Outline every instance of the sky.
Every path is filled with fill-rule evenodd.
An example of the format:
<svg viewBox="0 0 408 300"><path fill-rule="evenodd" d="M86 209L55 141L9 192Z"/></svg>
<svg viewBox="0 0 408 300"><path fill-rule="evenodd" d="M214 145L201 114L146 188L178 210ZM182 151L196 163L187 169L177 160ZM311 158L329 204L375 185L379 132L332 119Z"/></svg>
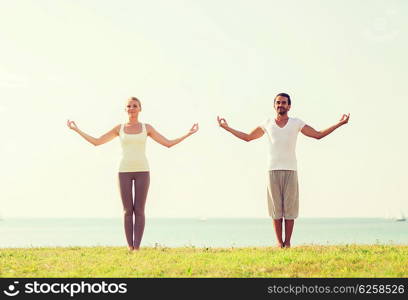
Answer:
<svg viewBox="0 0 408 300"><path fill-rule="evenodd" d="M197 121L200 131L170 149L148 140L147 151L151 174L151 181L146 208L147 217L184 217L188 218L235 217L268 217L266 197L267 152L268 148L266 136L247 144L217 126L216 115L224 117L232 128L249 133L269 117L274 117L273 97L283 91L291 95L292 105L289 116L299 118L319 131L338 123L343 113L350 113L350 122L323 139L314 140L299 133L297 151L300 197L300 217L383 217L403 211L408 215L408 197L405 191L408 149L406 116L407 104L408 1L265 1L214 1L161 0L143 1L3 1L0 5L0 120L2 140L0 147L0 216L8 217L121 217L122 209L117 182L117 174L121 152L119 138L96 148L66 126L67 119L74 120L81 130L97 138L125 120L124 101L133 95L142 101L141 121L152 125L169 139L183 136Z"/></svg>

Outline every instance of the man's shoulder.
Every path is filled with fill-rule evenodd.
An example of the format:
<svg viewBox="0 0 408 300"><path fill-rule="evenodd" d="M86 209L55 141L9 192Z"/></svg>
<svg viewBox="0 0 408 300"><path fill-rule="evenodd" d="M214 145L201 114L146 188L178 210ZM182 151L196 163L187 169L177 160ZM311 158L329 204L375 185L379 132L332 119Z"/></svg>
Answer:
<svg viewBox="0 0 408 300"><path fill-rule="evenodd" d="M268 126L266 125L270 124L271 119L272 118L268 117L264 119L261 124L261 128L263 126Z"/></svg>
<svg viewBox="0 0 408 300"><path fill-rule="evenodd" d="M293 124L292 126L296 128L300 131L306 124L302 119L298 118L290 118L292 119L292 124Z"/></svg>
<svg viewBox="0 0 408 300"><path fill-rule="evenodd" d="M293 122L304 123L304 121L299 118L295 117L290 117L289 119L293 121Z"/></svg>

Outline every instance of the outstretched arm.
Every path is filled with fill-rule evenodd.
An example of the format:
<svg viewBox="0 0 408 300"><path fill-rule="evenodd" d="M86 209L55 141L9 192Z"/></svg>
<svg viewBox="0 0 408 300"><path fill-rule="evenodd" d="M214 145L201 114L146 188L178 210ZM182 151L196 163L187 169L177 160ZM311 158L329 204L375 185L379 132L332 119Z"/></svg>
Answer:
<svg viewBox="0 0 408 300"><path fill-rule="evenodd" d="M85 133L78 128L74 121L67 120L67 126L79 134L86 140L95 146L101 145L110 141L118 135L120 125L115 126L113 129L98 138L95 138Z"/></svg>
<svg viewBox="0 0 408 300"><path fill-rule="evenodd" d="M243 140L248 142L252 140L260 138L264 133L263 129L260 127L255 128L251 133L247 134L243 132L234 129L228 126L228 125L225 119L218 116L217 115L217 119L219 126L230 132L237 137Z"/></svg>
<svg viewBox="0 0 408 300"><path fill-rule="evenodd" d="M160 144L164 146L169 148L179 143L191 135L198 131L199 127L198 128L198 123L195 123L189 131L188 133L181 137L173 140L169 140L163 136L149 124L146 124L147 130L147 134L154 140Z"/></svg>
<svg viewBox="0 0 408 300"><path fill-rule="evenodd" d="M326 136L342 125L347 124L349 119L350 114L347 115L343 114L343 115L339 122L336 124L324 130L320 131L316 131L315 129L308 125L306 125L302 128L301 132L305 135L316 139L320 139Z"/></svg>

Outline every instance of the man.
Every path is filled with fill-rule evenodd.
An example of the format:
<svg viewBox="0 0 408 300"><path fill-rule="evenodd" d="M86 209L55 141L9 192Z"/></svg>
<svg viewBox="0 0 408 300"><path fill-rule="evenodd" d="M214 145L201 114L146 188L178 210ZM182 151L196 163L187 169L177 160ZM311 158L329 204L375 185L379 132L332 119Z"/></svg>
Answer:
<svg viewBox="0 0 408 300"><path fill-rule="evenodd" d="M312 138L321 139L348 122L350 114L342 116L339 122L325 130L317 131L310 126L305 124L302 120L288 117L288 112L291 107L291 100L289 95L285 93L279 93L274 100L274 107L276 111L276 117L268 119L249 134L244 133L229 127L225 119L217 117L219 126L230 132L237 137L248 142L261 137L266 133L269 141L268 169L269 177L267 189L267 197L269 214L272 218L279 248L290 248L291 237L294 224L294 219L298 217L299 197L297 171L297 164L295 152L297 136L300 130L305 135ZM285 226L285 238L283 241L282 232L283 218Z"/></svg>

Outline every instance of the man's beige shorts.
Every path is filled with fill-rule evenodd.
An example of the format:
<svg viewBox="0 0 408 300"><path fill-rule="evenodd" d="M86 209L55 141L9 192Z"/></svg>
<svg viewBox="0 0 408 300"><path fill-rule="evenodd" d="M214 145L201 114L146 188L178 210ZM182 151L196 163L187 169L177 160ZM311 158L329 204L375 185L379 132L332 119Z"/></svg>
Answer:
<svg viewBox="0 0 408 300"><path fill-rule="evenodd" d="M288 219L294 219L298 217L299 203L299 194L297 172L292 170L269 170L269 177L267 189L267 196L269 215L274 219L279 219L283 218Z"/></svg>

